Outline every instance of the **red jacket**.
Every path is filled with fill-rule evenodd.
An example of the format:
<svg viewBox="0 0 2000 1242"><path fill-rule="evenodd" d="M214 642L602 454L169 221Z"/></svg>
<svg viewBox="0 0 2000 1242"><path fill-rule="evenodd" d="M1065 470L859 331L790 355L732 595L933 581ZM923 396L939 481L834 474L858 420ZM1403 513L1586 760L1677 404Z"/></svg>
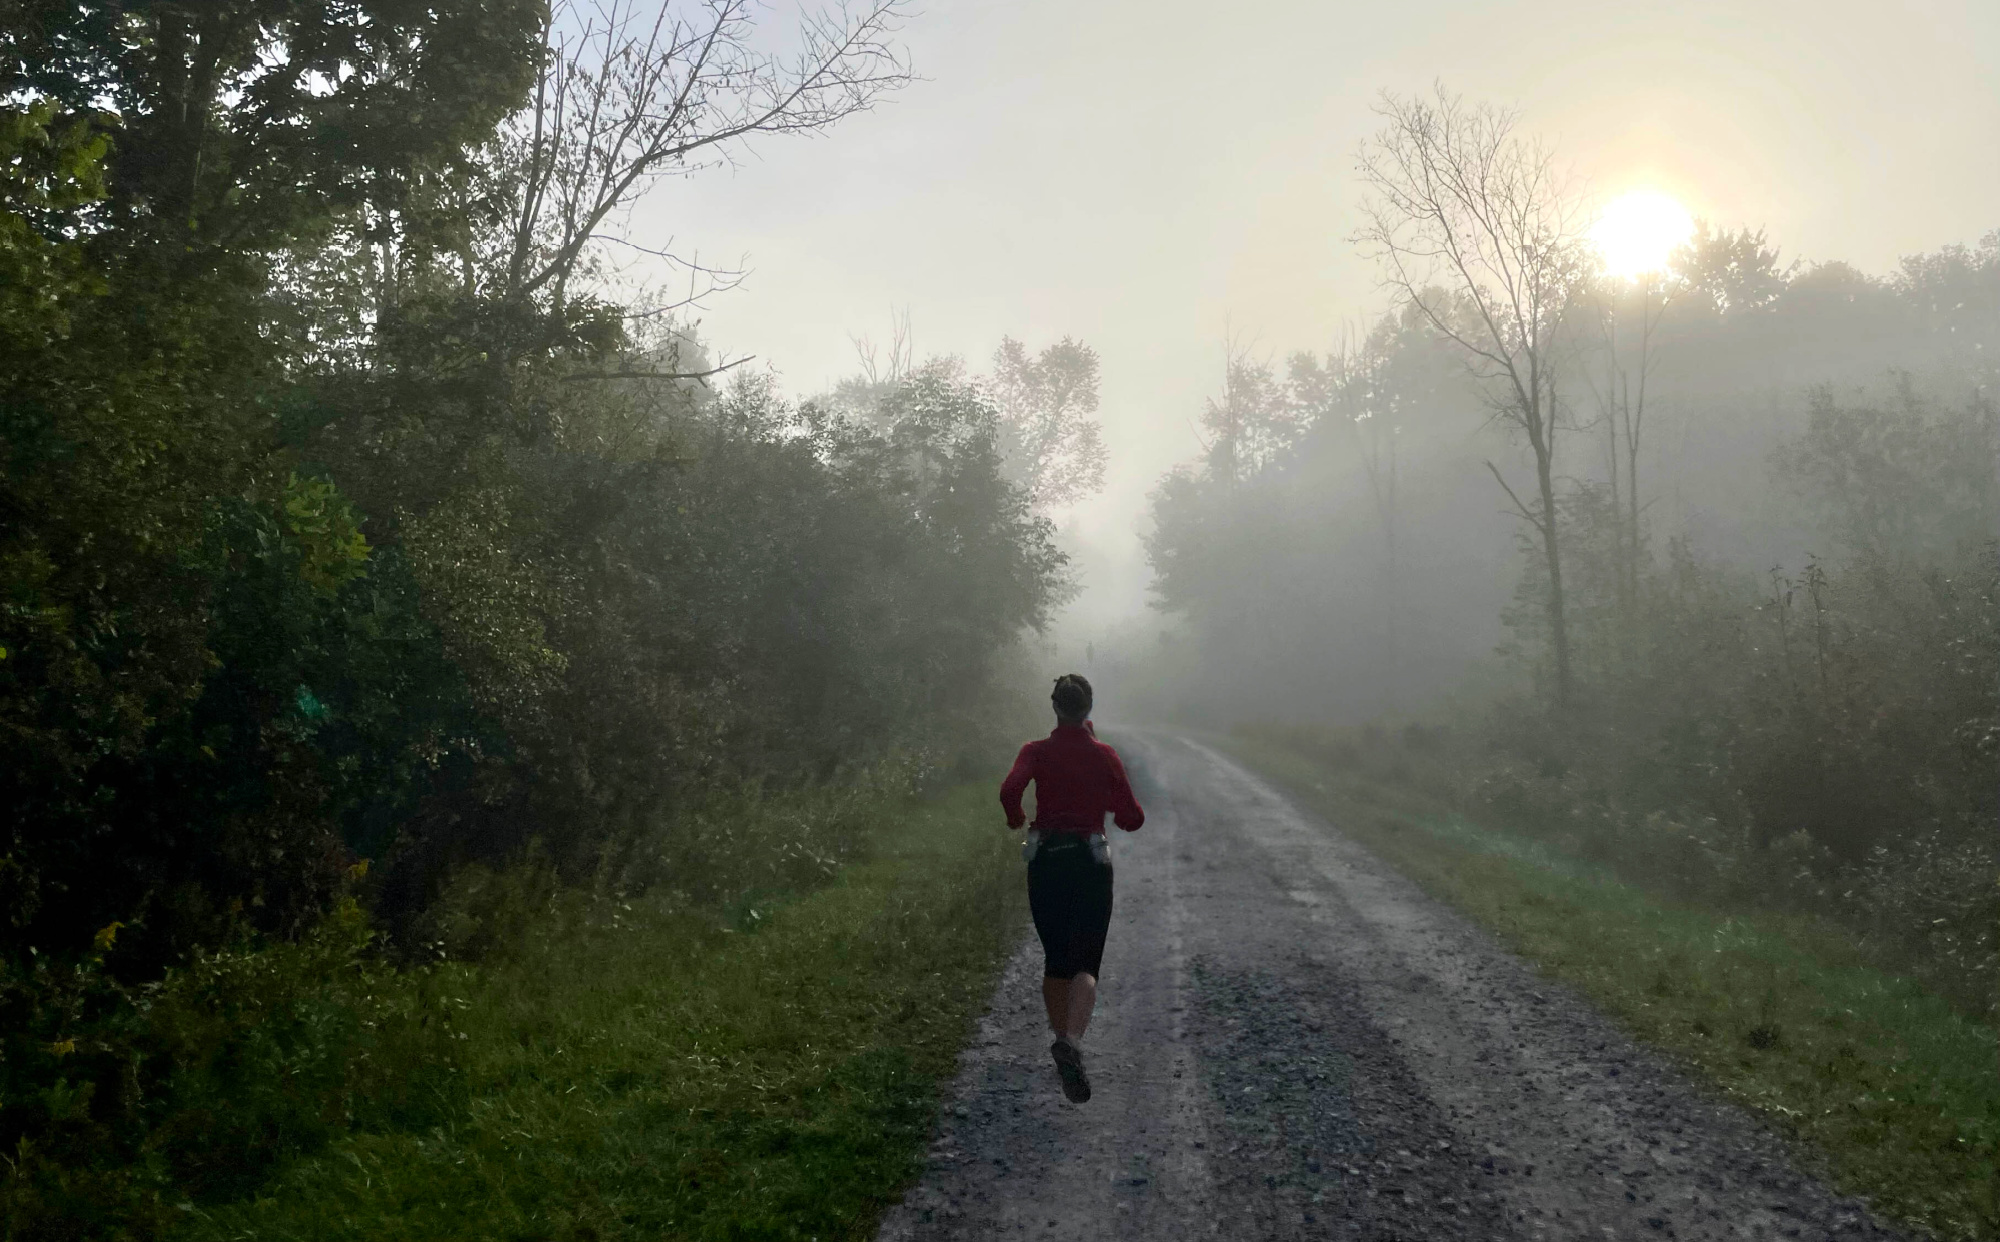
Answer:
<svg viewBox="0 0 2000 1242"><path fill-rule="evenodd" d="M1145 814L1135 798L1116 750L1096 740L1086 725L1058 724L1048 738L1024 744L1000 789L1000 799L1009 827L1020 828L1025 821L1021 798L1030 780L1036 783L1037 812L1033 827L1040 832L1097 833L1103 831L1105 813L1111 813L1117 826L1130 832L1142 827Z"/></svg>

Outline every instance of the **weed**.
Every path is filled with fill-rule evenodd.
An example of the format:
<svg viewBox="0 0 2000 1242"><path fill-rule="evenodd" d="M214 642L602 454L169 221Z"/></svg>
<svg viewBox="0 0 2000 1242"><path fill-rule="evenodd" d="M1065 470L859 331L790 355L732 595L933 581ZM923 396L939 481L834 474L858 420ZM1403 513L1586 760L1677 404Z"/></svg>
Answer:
<svg viewBox="0 0 2000 1242"><path fill-rule="evenodd" d="M0 1068L38 1076L8 1079L7 1123L37 1127L0 1177L0 1234L12 1239L117 1237L377 1239L861 1237L915 1170L938 1092L1024 916L1012 851L983 786L920 803L889 788L833 788L710 806L708 829L759 846L754 859L716 862L699 872L717 900L701 902L663 883L643 892L557 888L541 870L471 873L437 927L485 957L397 970L361 954L365 924L335 924L304 942L205 957L138 1008L113 996L98 1007L134 1028L117 1047L137 1050L93 1077L57 1073L61 1063L102 1061L112 1027L71 1028L77 1053L61 1054L63 1030L29 1031ZM790 857L764 847L783 837L799 845Z"/></svg>

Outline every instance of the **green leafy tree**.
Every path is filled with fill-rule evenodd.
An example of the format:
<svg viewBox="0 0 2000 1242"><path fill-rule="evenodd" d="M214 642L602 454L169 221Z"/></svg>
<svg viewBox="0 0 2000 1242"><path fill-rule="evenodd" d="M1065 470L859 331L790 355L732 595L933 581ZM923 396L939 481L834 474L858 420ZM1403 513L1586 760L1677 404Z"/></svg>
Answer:
<svg viewBox="0 0 2000 1242"><path fill-rule="evenodd" d="M332 485L302 479L279 433L296 357L283 306L270 296L280 250L302 244L365 201L393 201L430 170L452 163L518 103L533 75L535 5L85 4L16 3L0 26L0 72L7 79L9 155L0 237L12 273L0 312L0 446L7 459L0 499L0 590L7 600L0 712L16 752L0 792L15 809L5 847L10 943L61 948L114 918L146 912L157 963L242 912L269 928L296 925L344 862L311 844L330 832L324 798L260 759L226 816L175 824L162 791L184 779L192 723L235 670L224 657L233 605L258 565L282 564L294 584L277 594L315 615L338 611L364 576L367 543ZM243 745L287 726L301 682L289 680L238 695L253 719L230 735Z"/></svg>

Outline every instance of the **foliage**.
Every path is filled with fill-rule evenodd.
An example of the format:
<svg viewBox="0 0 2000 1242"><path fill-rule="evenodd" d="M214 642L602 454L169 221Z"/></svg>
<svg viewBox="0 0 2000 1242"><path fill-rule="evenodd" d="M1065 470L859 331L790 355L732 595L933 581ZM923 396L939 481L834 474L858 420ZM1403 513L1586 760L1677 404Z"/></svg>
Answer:
<svg viewBox="0 0 2000 1242"><path fill-rule="evenodd" d="M667 893L570 901L519 912L520 940L469 979L457 1024L468 1092L451 1125L354 1133L282 1171L258 1196L216 1206L186 1229L190 1237L312 1234L331 1238L479 1238L515 1234L606 1238L869 1237L877 1216L917 1169L934 1104L1024 917L1010 841L992 829L984 786L925 804L829 789L827 802L804 795L710 807L708 826L747 846L793 833L807 850L842 836L863 848L860 859L789 890L766 878L722 905L686 904Z"/></svg>
<svg viewBox="0 0 2000 1242"><path fill-rule="evenodd" d="M672 902L821 884L862 848L849 803L824 835L771 830L785 806L818 815L844 781L879 812L878 765L931 774L987 732L1014 646L1064 591L1063 558L1004 454L1002 412L979 387L945 373L910 374L873 392L861 419L787 400L769 379L717 363L668 305L626 303L610 247L636 193L762 134L820 132L903 83L895 4L804 13L797 57L769 54L750 5L553 11L529 0L437 4L55 4L31 0L0 29L0 662L0 802L0 1000L7 1027L0 1137L14 1162L5 1188L8 1236L157 1236L254 1190L299 1155L363 1133L424 1131L464 1111L450 991L470 968L437 955L505 957L519 947L506 922L587 889ZM1069 344L1063 435L1095 398L1088 351ZM768 818L731 812L718 789L764 789Z"/></svg>
<svg viewBox="0 0 2000 1242"><path fill-rule="evenodd" d="M759 134L820 131L902 83L893 5L807 16L797 62L759 52L750 10L545 12L534 4L324 8L248 0L221 6L42 6L5 34L18 98L0 137L8 144L0 346L7 353L0 713L23 761L8 768L7 952L63 952L113 920L138 928L112 967L137 982L228 938L238 918L279 936L312 926L356 855L381 862L364 893L399 947L458 866L502 863L530 846L572 879L711 780L821 777L915 743L948 750L989 702L998 661L1062 590L1060 555L1002 457L998 411L968 383L931 373L884 386L858 421L789 403L763 378L715 394L701 345L650 308L611 302L602 247L634 192ZM1073 366L1064 410L1094 398L1094 376Z"/></svg>
<svg viewBox="0 0 2000 1242"><path fill-rule="evenodd" d="M908 768L886 768L840 785L775 794L716 792L685 820L656 823L599 888L563 888L532 867L466 869L430 914L440 948L477 951L482 960L390 969L367 953L368 923L351 901L296 943L248 942L200 955L150 988L122 988L95 957L7 976L0 990L7 1034L0 1074L0 1120L11 1163L0 1183L0 1228L10 1237L226 1236L489 1237L506 1231L634 1236L845 1236L865 1230L916 1164L933 1102L1023 915L1006 835L993 832L984 788L913 801Z"/></svg>
<svg viewBox="0 0 2000 1242"><path fill-rule="evenodd" d="M9 1238L158 1235L178 1225L190 1207L244 1195L285 1162L347 1133L436 1124L463 1096L450 971L432 968L395 972L369 960L367 919L351 898L297 942L203 950L155 984L136 989L118 983L104 961L120 937L119 923L100 930L90 953L63 961L39 954L0 978L6 1037L0 1068L0 1136L10 1154L0 1205Z"/></svg>
<svg viewBox="0 0 2000 1242"><path fill-rule="evenodd" d="M1700 232L1642 307L1606 301L1620 315L1644 308L1649 358L1577 337L1612 380L1596 430L1605 458L1570 457L1575 471L1553 495L1573 693L1558 694L1546 534L1536 523L1517 527L1515 594L1493 610L1506 627L1497 644L1515 679L1452 706L1459 737L1446 803L1484 822L1614 864L1628 878L1734 909L1813 910L1838 920L1892 968L1910 971L1965 1012L1991 1016L2000 952L1992 825L1999 820L2000 597L2000 445L1984 339L2000 326L2000 241L1912 259L1886 281L1845 268L1784 268L1761 234ZM1223 718L1424 718L1439 706L1371 691L1415 679L1452 652L1430 636L1465 609L1471 566L1444 546L1484 519L1439 499L1480 485L1477 458L1448 449L1441 426L1468 426L1476 388L1454 378L1437 351L1451 342L1404 310L1355 349L1295 359L1279 392L1300 432L1236 488L1207 468L1170 474L1155 494L1149 547L1158 599L1190 629L1193 707ZM1698 419L1687 406L1713 400L1733 458L1756 427L1761 477L1732 476L1745 494L1667 527L1648 512L1663 450L1635 435L1648 368L1653 401L1673 400L1683 435ZM1867 335L1873 357L1909 363L1880 384L1799 383L1795 417L1781 422L1771 391L1704 388L1710 368L1806 377ZM1782 533L1781 555L1746 565L1704 535L1723 519ZM1673 484L1692 488L1703 471L1743 467L1710 461Z"/></svg>
<svg viewBox="0 0 2000 1242"><path fill-rule="evenodd" d="M1008 461L1010 475L1020 482L1036 505L1047 508L1072 504L1102 489L1107 456L1094 415L1098 405L1099 360L1094 350L1067 337L1032 356L1019 341L1004 337L994 356L990 388L1000 413L1003 458Z"/></svg>
<svg viewBox="0 0 2000 1242"><path fill-rule="evenodd" d="M425 7L378 0L333 6L301 0L225 0L192 7L153 0L122 4L19 0L4 23L4 97L37 99L67 118L87 118L107 107L114 140L107 203L90 228L109 241L159 240L183 253L163 261L187 270L289 241L366 202L394 212L405 206L418 180L483 139L519 102L532 82L541 5L530 0Z"/></svg>
<svg viewBox="0 0 2000 1242"><path fill-rule="evenodd" d="M1904 375L1884 402L1842 401L1826 387L1812 392L1807 423L1799 439L1782 447L1775 462L1778 477L1808 505L1817 523L1846 554L1876 564L1935 563L2000 531L2000 482L1990 467L2000 450L2000 424L1990 398L1978 398L1955 410L1919 393Z"/></svg>

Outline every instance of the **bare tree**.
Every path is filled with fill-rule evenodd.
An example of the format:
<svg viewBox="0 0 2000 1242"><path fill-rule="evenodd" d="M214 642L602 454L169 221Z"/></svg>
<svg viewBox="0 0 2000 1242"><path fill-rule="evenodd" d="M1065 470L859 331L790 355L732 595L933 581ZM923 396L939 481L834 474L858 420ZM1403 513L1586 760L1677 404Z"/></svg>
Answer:
<svg viewBox="0 0 2000 1242"><path fill-rule="evenodd" d="M705 0L698 4L635 0L570 0L553 5L543 35L544 61L533 101L514 122L510 145L512 179L502 260L503 296L509 300L542 299L560 310L576 280L603 274L607 245L650 255L687 274L687 293L650 313L675 311L739 281L743 273L633 242L620 225L632 205L662 179L732 160L745 141L761 135L817 133L872 105L911 77L895 38L906 0L865 0L805 12L792 51L778 55L755 48L754 0Z"/></svg>
<svg viewBox="0 0 2000 1242"><path fill-rule="evenodd" d="M849 336L861 368L861 379L870 388L879 388L899 383L916 369L910 310L906 307L899 312L892 309L890 316L891 333L885 356L873 337L866 333Z"/></svg>
<svg viewBox="0 0 2000 1242"><path fill-rule="evenodd" d="M576 320L618 317L628 326L650 325L666 348L624 350L632 364L571 374L571 381L704 379L748 359L696 369L675 360L689 334L682 313L740 282L745 272L675 248L674 240L633 237L630 210L662 180L730 162L760 136L820 133L912 80L896 37L909 0L829 0L803 13L794 31L761 30L755 0L553 0L540 29L539 70L530 96L488 146L380 183L333 222L333 235L279 255L278 283L298 305L321 308L298 329L311 351L329 360L364 356L380 319L419 290L452 290L514 308L554 313L547 322L570 324L580 290L595 302ZM546 343L514 334L505 349L531 351ZM652 259L637 280L632 259Z"/></svg>
<svg viewBox="0 0 2000 1242"><path fill-rule="evenodd" d="M1341 372L1342 413L1359 437L1363 462L1384 543L1384 641L1391 686L1400 684L1402 669L1402 587L1398 540L1400 464L1398 454L1401 420L1395 396L1382 376L1387 362L1379 337L1369 336L1357 344L1348 340L1335 361Z"/></svg>
<svg viewBox="0 0 2000 1242"><path fill-rule="evenodd" d="M1489 106L1471 106L1439 86L1429 98L1385 95L1377 110L1386 124L1358 153L1358 171L1371 189L1365 223L1352 240L1380 264L1385 282L1404 305L1416 308L1434 329L1457 345L1482 386L1496 418L1522 433L1532 451L1537 488L1533 503L1524 502L1497 467L1487 463L1518 515L1540 537L1547 579L1546 610L1554 662L1556 702L1566 708L1572 698L1571 663L1563 594L1554 465L1562 419L1557 387L1560 328L1589 270L1581 230L1582 202L1545 145L1516 135L1514 112Z"/></svg>
<svg viewBox="0 0 2000 1242"><path fill-rule="evenodd" d="M1615 547L1619 567L1618 602L1628 641L1636 618L1639 578L1643 555L1639 471L1649 380L1659 361L1654 339L1673 289L1651 273L1642 275L1628 287L1611 279L1600 286L1594 299L1606 364L1603 389L1589 381L1607 432L1607 459L1612 502L1616 514ZM1636 304L1636 313L1628 323L1627 312Z"/></svg>

